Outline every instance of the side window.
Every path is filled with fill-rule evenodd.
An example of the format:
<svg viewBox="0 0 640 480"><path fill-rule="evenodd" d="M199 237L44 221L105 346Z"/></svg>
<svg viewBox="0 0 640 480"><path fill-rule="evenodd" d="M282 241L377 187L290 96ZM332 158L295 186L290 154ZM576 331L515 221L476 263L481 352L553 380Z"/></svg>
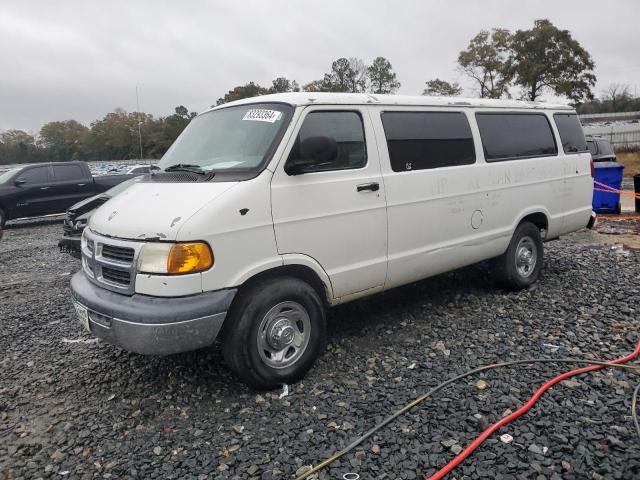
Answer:
<svg viewBox="0 0 640 480"><path fill-rule="evenodd" d="M576 114L555 113L554 116L554 120L558 129L564 152L567 153L574 153L585 152L589 149L580 123Z"/></svg>
<svg viewBox="0 0 640 480"><path fill-rule="evenodd" d="M381 117L386 137L392 170L397 172L406 171L428 169L451 166L466 165L475 163L475 148L469 123L463 112L399 112L382 112Z"/></svg>
<svg viewBox="0 0 640 480"><path fill-rule="evenodd" d="M30 168L19 174L17 178L25 179L26 184L40 184L49 182L48 173L48 167L33 167L35 168Z"/></svg>
<svg viewBox="0 0 640 480"><path fill-rule="evenodd" d="M85 180L85 176L81 168L77 165L54 165L54 174L56 181L68 181L68 182L81 180Z"/></svg>
<svg viewBox="0 0 640 480"><path fill-rule="evenodd" d="M315 111L308 114L304 120L289 156L288 162L294 160L305 160L304 173L361 168L366 165L367 158L363 123L362 118L358 112L350 111ZM316 155L317 150L326 150L327 143L335 149L332 158L324 158L326 155Z"/></svg>
<svg viewBox="0 0 640 480"><path fill-rule="evenodd" d="M588 149L592 155L598 154L597 153L597 145L595 141L591 140L587 140L587 145Z"/></svg>
<svg viewBox="0 0 640 480"><path fill-rule="evenodd" d="M490 162L556 155L557 149L554 137L548 119L544 114L522 113L477 113L476 117L481 136L486 161Z"/></svg>

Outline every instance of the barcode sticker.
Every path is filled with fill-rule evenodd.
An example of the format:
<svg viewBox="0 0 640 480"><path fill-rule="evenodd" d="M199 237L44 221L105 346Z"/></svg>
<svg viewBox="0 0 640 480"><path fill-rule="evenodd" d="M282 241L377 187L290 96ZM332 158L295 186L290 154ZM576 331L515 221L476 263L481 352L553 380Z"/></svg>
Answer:
<svg viewBox="0 0 640 480"><path fill-rule="evenodd" d="M247 111L242 120L251 121L259 121L263 122L274 123L281 118L281 112L272 110L264 109L253 109L248 111Z"/></svg>

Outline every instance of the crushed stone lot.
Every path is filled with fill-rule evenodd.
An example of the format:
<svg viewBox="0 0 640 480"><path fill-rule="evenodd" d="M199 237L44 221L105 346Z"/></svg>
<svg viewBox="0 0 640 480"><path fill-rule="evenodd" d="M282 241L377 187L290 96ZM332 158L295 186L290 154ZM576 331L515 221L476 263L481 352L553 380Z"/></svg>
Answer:
<svg viewBox="0 0 640 480"><path fill-rule="evenodd" d="M0 479L69 478L260 479L292 478L305 465L318 464L400 407L443 380L486 363L535 357L584 357L610 360L631 353L640 335L640 252L595 242L586 230L546 244L542 280L528 290L511 294L496 287L484 264L467 268L333 309L329 315L329 342L325 353L303 381L289 387L289 395L279 399L280 392L255 392L240 384L225 367L219 346L169 357L145 357L128 353L83 333L68 297L70 274L79 269L79 262L56 248L61 220L43 219L10 223L0 243ZM631 420L631 395L640 378L632 372L607 370L574 378L552 388L531 411L489 439L447 478L544 479L640 479L640 443ZM359 473L361 479L415 479L434 473L488 426L522 404L546 380L573 367L565 364L540 364L535 366L493 370L464 380L449 387L377 433L374 437L318 475L323 479L342 479L347 472ZM505 432L514 438L508 444L499 439Z"/></svg>

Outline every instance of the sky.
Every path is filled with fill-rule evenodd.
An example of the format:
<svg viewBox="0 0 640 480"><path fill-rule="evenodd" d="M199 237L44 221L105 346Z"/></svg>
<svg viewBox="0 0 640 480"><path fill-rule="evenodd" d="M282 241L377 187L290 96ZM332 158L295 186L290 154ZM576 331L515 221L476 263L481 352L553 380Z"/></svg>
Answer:
<svg viewBox="0 0 640 480"><path fill-rule="evenodd" d="M205 110L234 86L252 81L268 86L278 75L297 80L301 85L322 77L338 57L358 57L369 63L378 55L389 59L402 85L398 93L421 95L426 80L437 77L462 84L468 96L476 95L471 83L455 69L458 54L479 30L497 27L513 30L530 28L536 18L547 18L560 28L567 29L594 58L598 82L593 92L598 96L612 83L628 84L633 89L640 89L640 1L634 0L600 1L578 0L422 0L390 1L370 0L170 1L160 0L112 1L72 0L46 1L24 0L1 0L0 13L0 130L19 128L35 134L44 123L57 120L75 119L87 125L116 108L136 111L136 86L139 92L140 110L159 116L171 114L175 106L184 105L195 112Z"/></svg>

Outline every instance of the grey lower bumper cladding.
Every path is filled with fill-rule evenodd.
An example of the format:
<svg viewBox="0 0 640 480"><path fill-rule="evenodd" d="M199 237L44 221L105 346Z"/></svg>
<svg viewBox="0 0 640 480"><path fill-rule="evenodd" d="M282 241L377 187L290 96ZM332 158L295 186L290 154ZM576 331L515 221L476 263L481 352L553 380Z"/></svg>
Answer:
<svg viewBox="0 0 640 480"><path fill-rule="evenodd" d="M78 272L71 278L71 288L73 300L88 309L91 334L132 352L153 355L164 355L197 349L211 345L220 331L230 305L236 293L236 289L223 290L184 297L166 298L136 294L128 296L106 290L91 283L82 272Z"/></svg>

